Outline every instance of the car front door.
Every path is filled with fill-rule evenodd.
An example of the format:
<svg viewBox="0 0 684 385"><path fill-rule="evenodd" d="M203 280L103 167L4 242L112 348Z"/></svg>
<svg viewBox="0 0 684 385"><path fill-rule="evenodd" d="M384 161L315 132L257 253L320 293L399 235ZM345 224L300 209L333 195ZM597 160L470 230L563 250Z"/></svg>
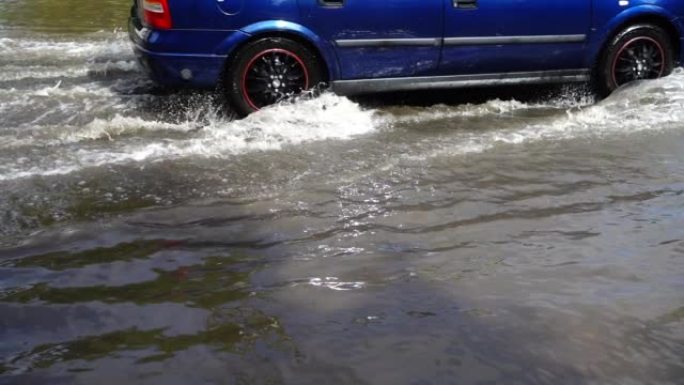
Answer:
<svg viewBox="0 0 684 385"><path fill-rule="evenodd" d="M586 67L584 55L591 24L592 0L443 0L445 8L445 27L444 42L440 72L444 74L475 74L578 69Z"/></svg>
<svg viewBox="0 0 684 385"><path fill-rule="evenodd" d="M323 38L331 42L337 53L341 78L346 80L351 79L399 77L429 75L438 68L443 25L443 0L298 0L306 21L306 26Z"/></svg>

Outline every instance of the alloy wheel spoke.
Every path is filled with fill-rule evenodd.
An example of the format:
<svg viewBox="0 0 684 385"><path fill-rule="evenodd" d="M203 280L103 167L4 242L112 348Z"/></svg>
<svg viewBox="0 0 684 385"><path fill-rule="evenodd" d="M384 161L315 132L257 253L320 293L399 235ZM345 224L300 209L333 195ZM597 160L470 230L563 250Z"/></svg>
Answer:
<svg viewBox="0 0 684 385"><path fill-rule="evenodd" d="M246 74L244 87L244 91L249 99L250 103L259 108L278 102L278 101L300 92L306 88L306 70L298 59L291 53L275 50L263 53L261 57L251 63L252 68L248 68Z"/></svg>
<svg viewBox="0 0 684 385"><path fill-rule="evenodd" d="M644 38L638 39L630 43L620 51L614 65L614 78L618 86L622 85L635 80L644 79L652 79L660 76L664 67L664 59L662 50L655 41Z"/></svg>

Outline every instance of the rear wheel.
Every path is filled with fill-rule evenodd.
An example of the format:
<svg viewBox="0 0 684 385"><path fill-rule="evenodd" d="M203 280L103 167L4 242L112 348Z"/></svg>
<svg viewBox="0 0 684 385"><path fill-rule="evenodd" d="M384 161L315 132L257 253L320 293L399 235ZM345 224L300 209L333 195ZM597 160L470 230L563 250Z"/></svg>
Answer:
<svg viewBox="0 0 684 385"><path fill-rule="evenodd" d="M323 75L318 58L311 50L299 43L289 39L276 37L260 39L245 45L234 57L227 71L225 81L226 94L229 102L234 111L243 116L247 115L260 109L313 88L322 83Z"/></svg>
<svg viewBox="0 0 684 385"><path fill-rule="evenodd" d="M674 66L674 48L671 39L663 29L654 25L644 24L629 27L617 35L604 50L596 70L595 79L597 90L601 96L606 96L625 84L638 80L659 78L670 74Z"/></svg>

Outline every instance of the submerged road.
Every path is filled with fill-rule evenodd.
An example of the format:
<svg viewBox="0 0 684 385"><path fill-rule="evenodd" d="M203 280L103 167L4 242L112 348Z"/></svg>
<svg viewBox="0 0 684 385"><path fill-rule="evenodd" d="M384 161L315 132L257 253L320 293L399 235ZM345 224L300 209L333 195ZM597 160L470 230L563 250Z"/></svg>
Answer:
<svg viewBox="0 0 684 385"><path fill-rule="evenodd" d="M447 97L431 103L358 102L331 94L267 109L238 122L223 115L213 94L160 93L139 71L123 32L61 31L47 19L45 30L34 31L22 26L0 29L0 384L598 384L682 384L684 364L684 70L667 78L630 86L600 103L574 89L561 89L547 97L453 101Z"/></svg>

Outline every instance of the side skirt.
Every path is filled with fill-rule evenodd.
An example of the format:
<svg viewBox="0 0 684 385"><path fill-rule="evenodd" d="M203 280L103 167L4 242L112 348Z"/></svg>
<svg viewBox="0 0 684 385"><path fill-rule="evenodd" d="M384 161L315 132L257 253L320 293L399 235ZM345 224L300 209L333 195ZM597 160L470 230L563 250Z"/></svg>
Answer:
<svg viewBox="0 0 684 385"><path fill-rule="evenodd" d="M422 77L388 78L333 81L331 87L334 92L341 95L350 95L366 93L415 90L484 87L511 85L579 82L587 82L590 78L590 69L567 70L503 73Z"/></svg>

